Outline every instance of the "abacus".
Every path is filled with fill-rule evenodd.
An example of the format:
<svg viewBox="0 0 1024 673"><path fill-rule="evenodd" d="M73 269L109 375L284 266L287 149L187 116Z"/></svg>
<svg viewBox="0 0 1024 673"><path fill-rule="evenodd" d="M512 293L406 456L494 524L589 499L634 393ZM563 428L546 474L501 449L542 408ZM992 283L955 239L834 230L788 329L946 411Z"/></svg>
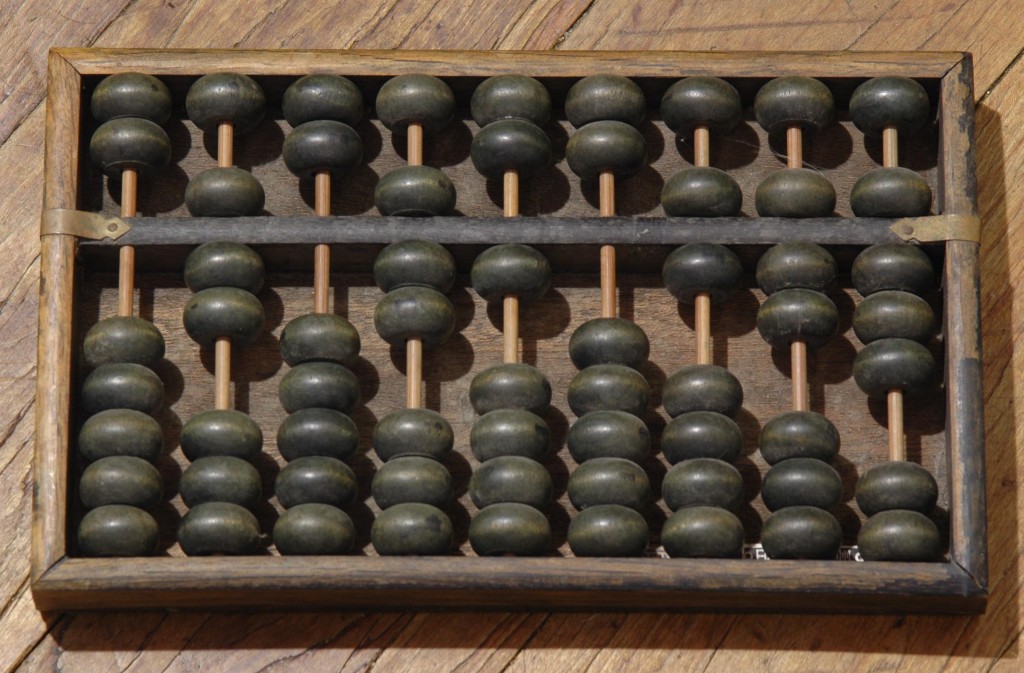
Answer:
<svg viewBox="0 0 1024 673"><path fill-rule="evenodd" d="M987 578L971 59L961 53L702 53L157 51L63 49L50 53L41 275L32 589L39 609L276 607L966 612L985 609Z"/></svg>

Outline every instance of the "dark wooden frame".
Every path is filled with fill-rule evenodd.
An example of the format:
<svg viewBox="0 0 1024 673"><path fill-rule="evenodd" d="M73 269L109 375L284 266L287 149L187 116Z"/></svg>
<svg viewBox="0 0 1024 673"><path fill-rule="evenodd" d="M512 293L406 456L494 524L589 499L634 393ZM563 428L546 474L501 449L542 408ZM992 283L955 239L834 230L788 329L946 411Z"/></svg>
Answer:
<svg viewBox="0 0 1024 673"><path fill-rule="evenodd" d="M32 592L41 610L147 607L341 607L349 609L455 608L548 610L613 609L871 612L977 612L984 609L988 583L977 242L954 240L945 242L943 285L950 513L950 561L938 563L839 563L828 561L686 561L657 559L351 558L205 558L92 559L67 557L66 538L73 347L72 322L79 241L70 235L42 236L32 563ZM212 69L291 77L321 71L380 77L420 71L445 76L483 77L511 70L540 77L576 78L597 72L616 72L638 77L672 77L701 74L729 77L771 77L788 74L844 79L896 74L939 81L939 211L945 215L976 216L976 187L973 169L973 97L971 55L958 53L713 53L543 52L173 51L60 49L50 52L44 209L79 207L79 141L83 76L138 70L158 75L200 75ZM683 221L670 229L621 217L611 222L576 218L571 227L548 221L534 231L540 242L570 244L600 239L607 242L674 243L707 238L695 221ZM350 218L317 232L317 241L386 242L407 237L399 218ZM148 226L141 219L119 243L88 243L92 246L163 243L191 244L232 235L210 222L179 228ZM807 237L807 223L767 222L752 234L748 225L716 221L716 240L723 243L766 243ZM896 239L887 220L828 220L829 242L860 244ZM499 231L446 217L427 229L417 224L416 235L444 242L501 242ZM246 227L246 241L275 242L286 229L255 221ZM287 242L303 243L300 234L288 234Z"/></svg>

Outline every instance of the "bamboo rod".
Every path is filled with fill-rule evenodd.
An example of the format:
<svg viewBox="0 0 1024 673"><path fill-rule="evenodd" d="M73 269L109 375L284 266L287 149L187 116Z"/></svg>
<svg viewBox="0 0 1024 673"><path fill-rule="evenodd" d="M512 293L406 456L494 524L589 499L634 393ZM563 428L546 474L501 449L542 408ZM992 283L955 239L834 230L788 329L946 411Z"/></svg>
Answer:
<svg viewBox="0 0 1024 673"><path fill-rule="evenodd" d="M230 408L231 347L230 337L223 336L216 338L215 347L215 410L225 410Z"/></svg>
<svg viewBox="0 0 1024 673"><path fill-rule="evenodd" d="M514 217L519 215L519 174L517 170L513 169L505 170L503 182L503 196L504 216L509 217Z"/></svg>
<svg viewBox="0 0 1024 673"><path fill-rule="evenodd" d="M803 166L803 153L802 132L800 126L792 126L787 129L787 168L800 168Z"/></svg>
<svg viewBox="0 0 1024 673"><path fill-rule="evenodd" d="M130 317L133 313L135 261L135 248L131 246L123 246L119 254L118 301L118 316ZM121 202L121 217L135 217L137 213L137 192L138 172L133 168L125 168L122 173Z"/></svg>
<svg viewBox="0 0 1024 673"><path fill-rule="evenodd" d="M419 123L410 123L407 129L407 161L409 166L419 166L423 164L423 126Z"/></svg>
<svg viewBox="0 0 1024 673"><path fill-rule="evenodd" d="M890 126L884 128L882 134L882 161L884 167L897 167L899 159L898 156L898 130L894 127Z"/></svg>
<svg viewBox="0 0 1024 673"><path fill-rule="evenodd" d="M218 167L229 167L233 166L233 122L230 121L220 122L218 129L217 154Z"/></svg>
<svg viewBox="0 0 1024 673"><path fill-rule="evenodd" d="M698 293L695 298L695 321L696 343L696 357L698 366L712 364L711 316L711 296L707 293Z"/></svg>
<svg viewBox="0 0 1024 673"><path fill-rule="evenodd" d="M515 295L505 295L503 302L503 363L519 363L518 343L519 339L519 298Z"/></svg>
<svg viewBox="0 0 1024 673"><path fill-rule="evenodd" d="M614 246L604 245L600 250L601 315L605 318L617 317L617 305L616 288L617 284L616 269L616 252ZM599 200L600 216L605 217L615 216L615 184L614 173L610 171L603 171L599 177Z"/></svg>
<svg viewBox="0 0 1024 673"><path fill-rule="evenodd" d="M314 250L314 268L313 299L314 313L327 313L329 309L330 271L330 247L325 244L317 244ZM325 170L316 172L315 181L315 212L317 216L325 217L330 215L331 185L329 171Z"/></svg>
<svg viewBox="0 0 1024 673"><path fill-rule="evenodd" d="M809 411L809 396L807 376L807 350L806 343L802 341L793 341L791 347L792 408L797 411Z"/></svg>
<svg viewBox="0 0 1024 673"><path fill-rule="evenodd" d="M889 457L893 461L907 461L904 427L903 400L903 392L899 389L894 389L889 391L887 396Z"/></svg>
<svg viewBox="0 0 1024 673"><path fill-rule="evenodd" d="M406 408L420 408L422 404L422 384L423 344L421 337L412 337L407 340L406 349L407 387Z"/></svg>
<svg viewBox="0 0 1024 673"><path fill-rule="evenodd" d="M710 139L709 128L705 125L697 125L694 130L694 165L698 167L705 167L710 166Z"/></svg>

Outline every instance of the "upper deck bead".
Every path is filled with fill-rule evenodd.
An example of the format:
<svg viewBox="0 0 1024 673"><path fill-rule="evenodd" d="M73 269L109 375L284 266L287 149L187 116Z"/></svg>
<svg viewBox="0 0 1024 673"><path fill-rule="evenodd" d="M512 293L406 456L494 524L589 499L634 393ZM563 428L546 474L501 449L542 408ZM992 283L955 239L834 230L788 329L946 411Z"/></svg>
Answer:
<svg viewBox="0 0 1024 673"><path fill-rule="evenodd" d="M507 170L515 170L523 176L529 177L549 165L551 158L551 141L545 132L536 125L517 119L505 119L490 123L475 135L471 144L470 154L474 167L489 180L499 180Z"/></svg>
<svg viewBox="0 0 1024 673"><path fill-rule="evenodd" d="M91 160L109 175L116 176L126 169L134 169L146 174L152 173L168 164L171 154L171 145L169 137L162 127L146 119L130 117L112 119L100 126L90 139L89 150Z"/></svg>
<svg viewBox="0 0 1024 673"><path fill-rule="evenodd" d="M697 126L705 126L715 133L727 133L733 129L742 117L742 105L739 93L731 84L720 78L705 76L694 76L677 81L668 88L661 100L661 115L667 126L678 135L692 131Z"/></svg>
<svg viewBox="0 0 1024 673"><path fill-rule="evenodd" d="M282 149L282 157L290 172L302 178L308 178L320 171L330 171L340 174L348 172L358 167L362 159L362 140L357 132L348 125L332 120L314 120L305 123L292 130L285 139Z"/></svg>
<svg viewBox="0 0 1024 673"><path fill-rule="evenodd" d="M545 86L535 78L521 75L507 74L491 77L485 80L475 89L470 102L470 108L473 119L481 128L502 119L523 120L537 126L543 126L551 116L551 98Z"/></svg>
<svg viewBox="0 0 1024 673"><path fill-rule="evenodd" d="M793 126L819 131L832 123L835 105L831 91L819 80L803 76L784 76L769 81L756 94L754 105L755 115L759 124L771 134Z"/></svg>
<svg viewBox="0 0 1024 673"><path fill-rule="evenodd" d="M613 120L600 120L589 123L572 134L566 146L566 158L571 169L582 179L593 179L603 172L610 171L620 178L628 177L638 172L644 167L647 156L646 142L642 134L632 126L621 121Z"/></svg>
<svg viewBox="0 0 1024 673"><path fill-rule="evenodd" d="M341 76L325 74L311 74L298 79L286 89L283 97L282 106L284 117L293 128L314 120L331 120L353 127L361 121L364 111L364 103L361 91L351 80Z"/></svg>
<svg viewBox="0 0 1024 673"><path fill-rule="evenodd" d="M382 123L395 134L406 135L409 124L416 123L421 124L427 133L436 133L449 124L454 113L455 97L449 86L442 80L431 75L410 74L395 77L387 81L381 88L376 99L376 112Z"/></svg>
<svg viewBox="0 0 1024 673"><path fill-rule="evenodd" d="M928 122L930 111L930 104L928 95L923 86L915 80L901 76L884 76L871 79L858 86L851 97L849 107L850 117L858 129L866 134L877 135L887 127L894 127L901 133L908 133L916 130Z"/></svg>
<svg viewBox="0 0 1024 673"><path fill-rule="evenodd" d="M570 123L578 129L587 124L603 120L615 120L637 128L641 124L646 114L646 101L642 90L633 80L617 75L606 75L600 74L586 77L575 83L568 91L565 102L565 111Z"/></svg>
<svg viewBox="0 0 1024 673"><path fill-rule="evenodd" d="M199 78L190 88L186 97L186 107L187 113L192 122L206 133L215 133L220 123L232 122L234 134L243 134L254 129L262 120L265 112L266 102L263 90L255 80L248 76L236 73L211 73Z"/></svg>
<svg viewBox="0 0 1024 673"><path fill-rule="evenodd" d="M150 75L141 73L118 73L104 78L97 86L92 95L90 103L93 117L101 123L120 117L137 117L162 125L169 119L172 109L172 96L167 86L159 79Z"/></svg>

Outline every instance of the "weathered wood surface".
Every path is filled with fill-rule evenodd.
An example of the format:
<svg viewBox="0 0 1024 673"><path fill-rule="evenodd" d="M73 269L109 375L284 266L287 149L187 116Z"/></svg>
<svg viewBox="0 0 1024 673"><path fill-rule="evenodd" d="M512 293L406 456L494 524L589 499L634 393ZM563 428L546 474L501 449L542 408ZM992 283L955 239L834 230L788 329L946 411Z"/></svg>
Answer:
<svg viewBox="0 0 1024 673"><path fill-rule="evenodd" d="M0 327L6 344L0 359L0 487L5 495L0 520L6 544L0 563L0 661L3 670L294 670L459 671L598 670L1017 671L1021 666L1020 535L1022 411L1024 357L1012 348L1024 331L1020 227L1010 227L1024 216L1023 108L1024 66L1018 60L1024 21L1017 3L985 0L850 2L843 1L675 3L597 1L441 2L430 4L404 1L319 3L280 0L260 6L238 0L153 0L50 3L29 0L0 6L0 164L7 181L0 197L4 226L0 235ZM446 615L196 614L39 615L27 593L36 312L38 289L38 212L42 202L43 74L48 46L334 48L805 49L961 49L975 52L977 112L977 159L982 219L982 306L988 473L991 591L988 613L980 617L827 617L639 615L455 614Z"/></svg>

